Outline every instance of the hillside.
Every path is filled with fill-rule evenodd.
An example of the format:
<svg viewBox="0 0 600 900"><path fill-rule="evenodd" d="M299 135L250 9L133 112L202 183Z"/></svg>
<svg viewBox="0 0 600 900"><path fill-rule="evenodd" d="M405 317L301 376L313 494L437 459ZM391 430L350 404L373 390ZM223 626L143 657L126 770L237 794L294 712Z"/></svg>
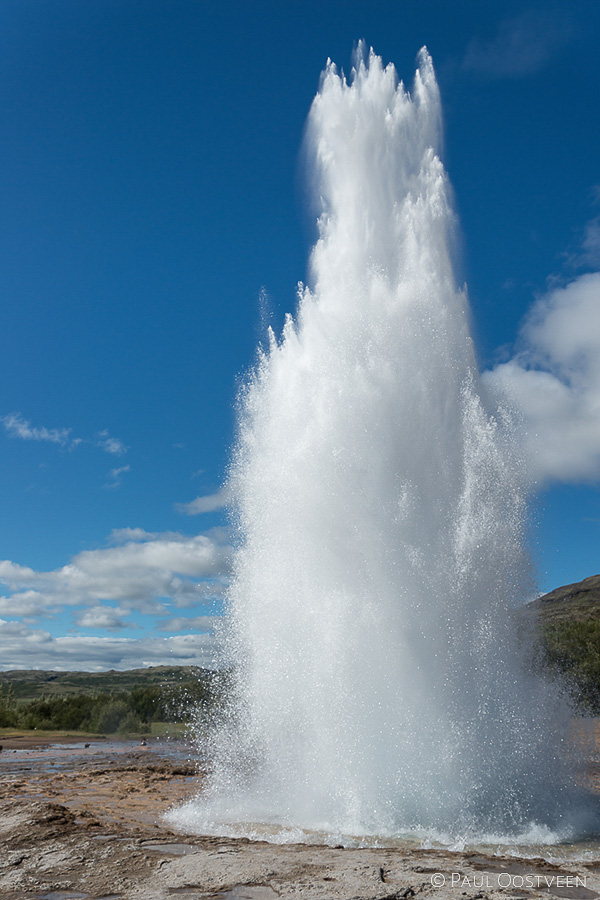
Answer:
<svg viewBox="0 0 600 900"><path fill-rule="evenodd" d="M593 575L580 582L560 587L538 598L530 606L537 610L541 621L546 625L567 621L584 621L600 618L600 575Z"/></svg>
<svg viewBox="0 0 600 900"><path fill-rule="evenodd" d="M558 676L558 683L564 685L576 708L584 714L600 715L600 574L586 578L580 582L558 588L534 601L531 605L536 614L540 628L543 665L552 676Z"/></svg>
<svg viewBox="0 0 600 900"><path fill-rule="evenodd" d="M14 670L0 672L0 689L11 684L15 701L33 700L43 697L58 697L102 693L130 692L135 689L156 686L165 689L178 687L183 683L200 681L210 674L207 670L190 666L157 666L123 671L112 670L95 673L77 671L73 672L62 672L38 670Z"/></svg>

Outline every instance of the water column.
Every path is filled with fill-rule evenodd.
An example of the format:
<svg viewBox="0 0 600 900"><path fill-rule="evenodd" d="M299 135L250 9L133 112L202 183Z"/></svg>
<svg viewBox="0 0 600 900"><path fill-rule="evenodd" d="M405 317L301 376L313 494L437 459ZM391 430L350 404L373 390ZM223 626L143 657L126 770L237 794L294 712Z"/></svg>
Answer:
<svg viewBox="0 0 600 900"><path fill-rule="evenodd" d="M563 725L547 688L526 672L523 619L517 635L513 611L531 588L531 573L523 547L526 495L508 413L483 398L471 339L466 292L457 285L454 267L456 223L448 180L440 158L440 99L431 59L424 49L410 94L392 67L361 47L349 81L329 62L309 114L307 137L318 216L318 239L311 255L309 285L300 287L296 315L288 317L280 340L272 334L241 394L239 434L229 480L239 541L229 599L226 656L235 673L232 700L214 737L212 780L201 798L176 814L201 830L237 825L248 835L298 827L329 834L370 835L430 834L449 840L458 835L554 835L571 821L576 795L562 757Z"/></svg>

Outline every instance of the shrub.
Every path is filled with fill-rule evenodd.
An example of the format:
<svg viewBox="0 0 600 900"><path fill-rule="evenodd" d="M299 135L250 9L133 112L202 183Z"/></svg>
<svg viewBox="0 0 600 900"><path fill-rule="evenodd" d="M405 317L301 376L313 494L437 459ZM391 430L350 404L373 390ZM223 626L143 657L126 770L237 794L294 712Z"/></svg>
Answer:
<svg viewBox="0 0 600 900"><path fill-rule="evenodd" d="M122 699L111 700L100 708L99 715L95 723L95 730L101 733L105 733L112 734L117 732L122 721L125 719L129 712L128 704Z"/></svg>
<svg viewBox="0 0 600 900"><path fill-rule="evenodd" d="M128 734L139 734L143 729L142 723L138 716L131 709L120 722L117 730L119 734L125 735Z"/></svg>
<svg viewBox="0 0 600 900"><path fill-rule="evenodd" d="M565 681L573 700L579 711L593 715L600 715L600 620L587 619L578 621L566 621L552 624L543 628L542 639L546 666Z"/></svg>

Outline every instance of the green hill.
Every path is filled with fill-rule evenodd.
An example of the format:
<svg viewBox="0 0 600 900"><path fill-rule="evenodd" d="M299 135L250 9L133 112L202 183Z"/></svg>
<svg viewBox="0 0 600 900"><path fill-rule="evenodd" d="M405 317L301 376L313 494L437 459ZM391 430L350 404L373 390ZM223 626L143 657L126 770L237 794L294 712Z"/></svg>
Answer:
<svg viewBox="0 0 600 900"><path fill-rule="evenodd" d="M201 681L210 676L210 671L198 667L188 666L157 666L123 671L111 670L97 673L83 672L62 672L38 670L15 670L0 672L0 687L12 685L15 700L20 701L31 700L51 696L65 697L71 695L102 693L129 692L139 687L159 686L163 688L178 687L183 683Z"/></svg>
<svg viewBox="0 0 600 900"><path fill-rule="evenodd" d="M595 575L585 579L581 582L560 587L542 596L533 602L531 606L536 609L540 617L540 621L547 625L567 621L587 621L600 618L600 575Z"/></svg>
<svg viewBox="0 0 600 900"><path fill-rule="evenodd" d="M600 575L594 575L580 582L560 587L534 601L531 605L536 614L539 626L542 648L543 664L550 673L558 675L568 691L577 709L585 714L600 715Z"/></svg>

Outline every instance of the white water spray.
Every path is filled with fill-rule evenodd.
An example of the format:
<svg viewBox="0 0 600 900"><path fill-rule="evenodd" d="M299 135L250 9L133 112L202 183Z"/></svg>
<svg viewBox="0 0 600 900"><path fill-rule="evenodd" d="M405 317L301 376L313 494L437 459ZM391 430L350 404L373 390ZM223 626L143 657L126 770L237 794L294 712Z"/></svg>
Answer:
<svg viewBox="0 0 600 900"><path fill-rule="evenodd" d="M466 295L456 284L453 262L454 221L448 181L439 156L441 106L431 60L423 50L411 95L375 54L357 61L350 83L329 63L310 112L307 130L320 206L319 237L311 257L311 285L300 289L297 316L287 320L280 343L273 336L243 394L240 433L231 474L240 538L229 602L228 654L236 670L232 704L214 740L212 777L202 797L172 814L172 821L225 833L236 822L239 833L264 834L266 825L352 835L397 835L412 832L452 836L521 835L536 829L555 836L573 827L576 794L561 755L564 733L548 724L557 717L546 688L523 670L523 644L515 630L513 608L530 590L529 567L523 550L524 490L508 422L483 403L469 328Z"/></svg>

